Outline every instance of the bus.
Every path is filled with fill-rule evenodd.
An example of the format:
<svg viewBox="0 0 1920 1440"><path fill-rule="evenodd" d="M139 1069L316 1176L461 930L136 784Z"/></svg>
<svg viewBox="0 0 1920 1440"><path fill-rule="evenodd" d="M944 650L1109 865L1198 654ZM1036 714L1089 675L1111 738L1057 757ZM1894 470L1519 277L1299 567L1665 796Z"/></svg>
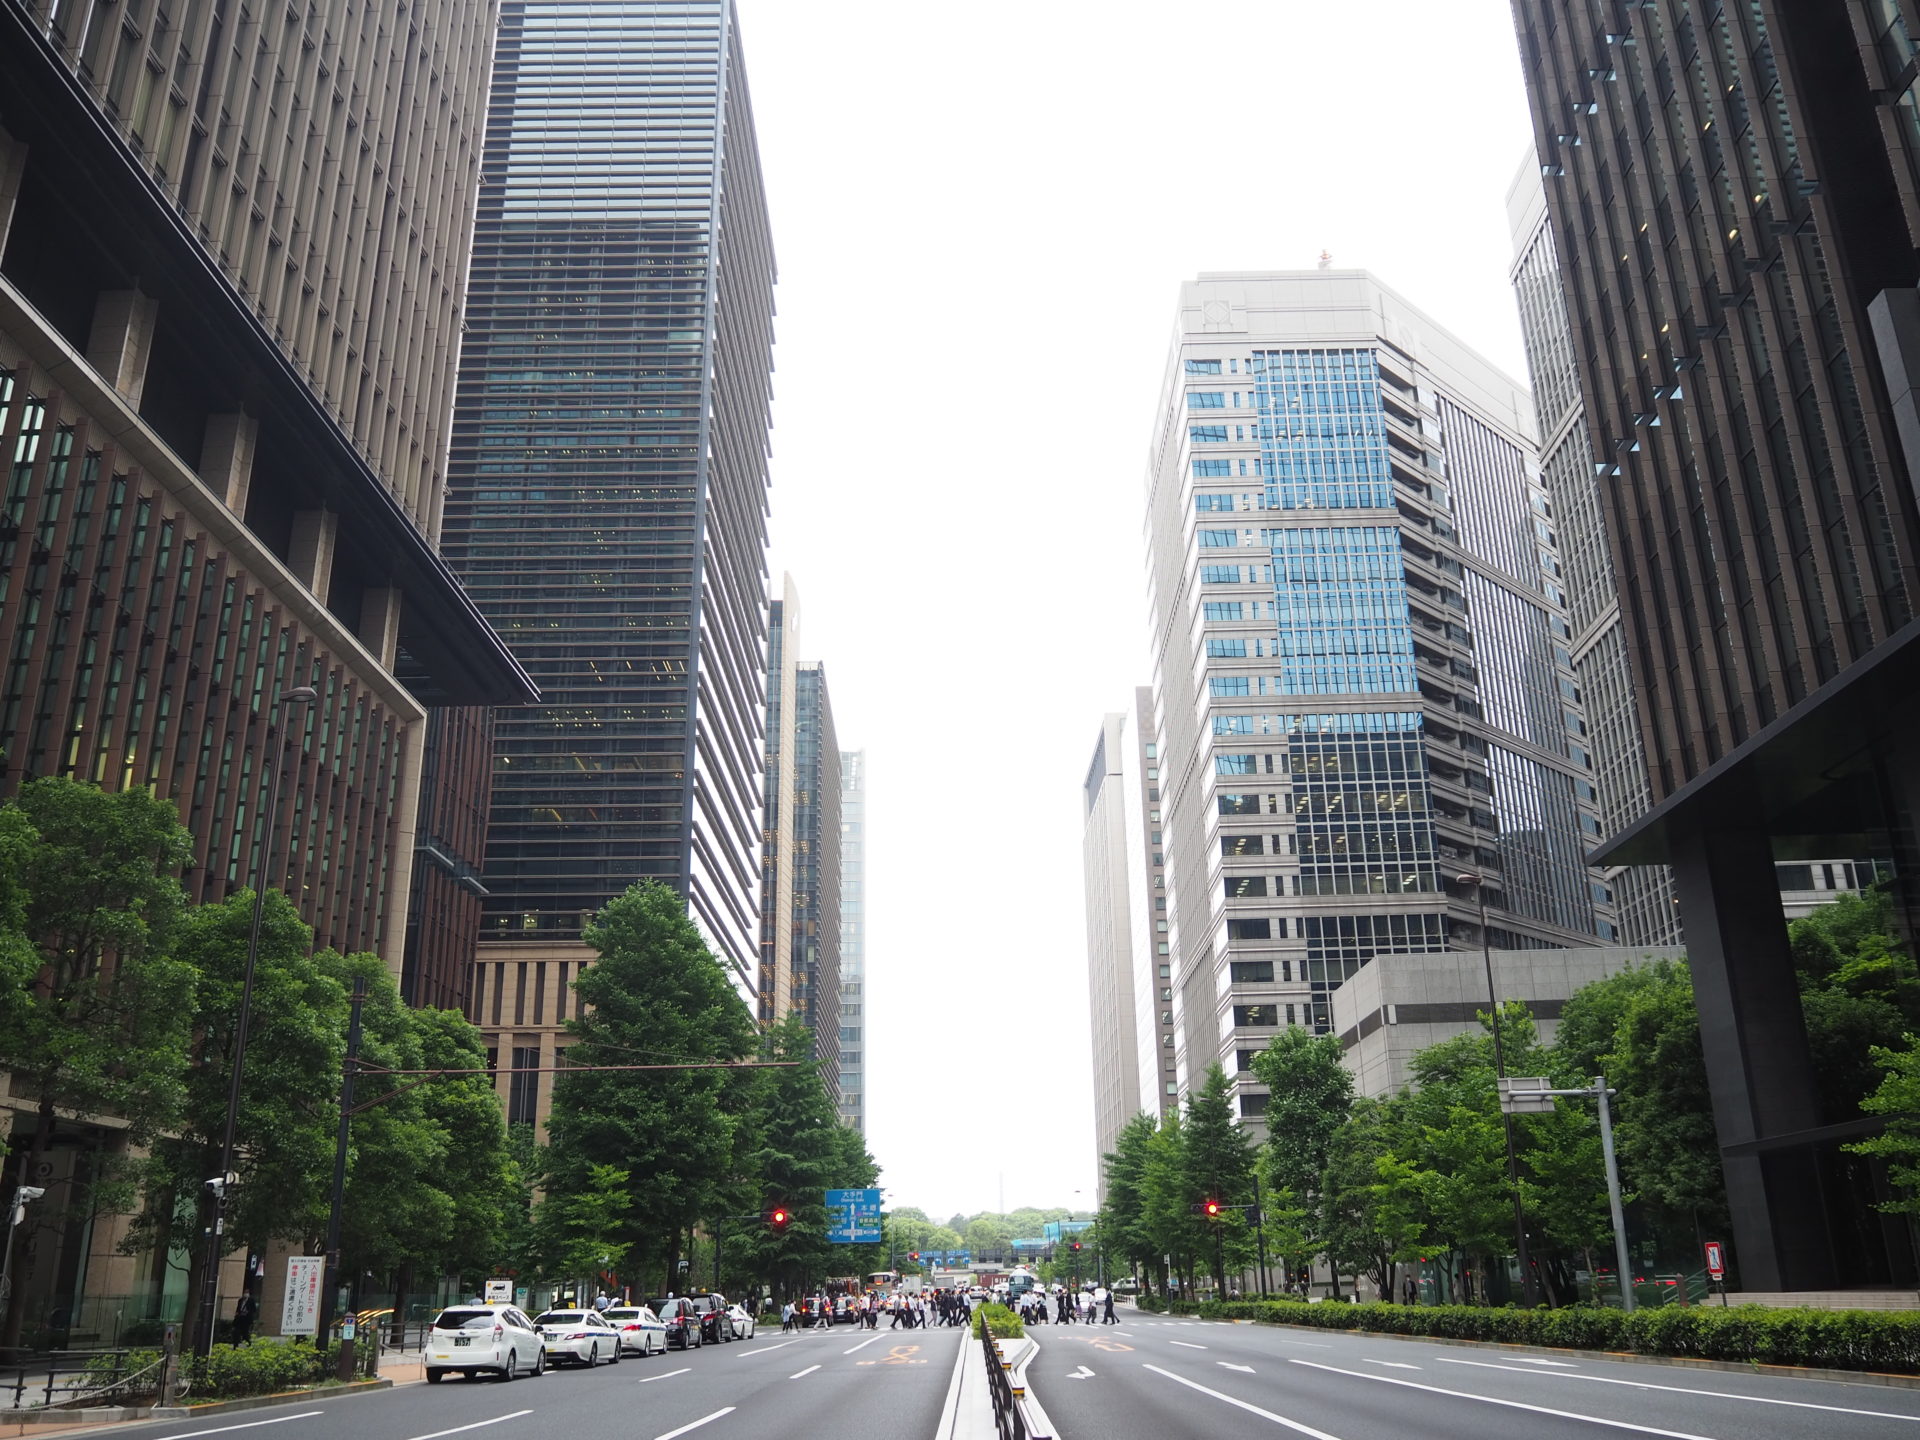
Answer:
<svg viewBox="0 0 1920 1440"><path fill-rule="evenodd" d="M870 1273L867 1278L867 1290L872 1291L877 1290L892 1291L897 1285L900 1278L897 1272L889 1270L884 1270Z"/></svg>
<svg viewBox="0 0 1920 1440"><path fill-rule="evenodd" d="M1035 1272L1024 1266L1015 1266L1007 1273L1006 1282L1009 1305L1016 1305L1022 1296L1027 1292L1041 1287L1039 1279Z"/></svg>

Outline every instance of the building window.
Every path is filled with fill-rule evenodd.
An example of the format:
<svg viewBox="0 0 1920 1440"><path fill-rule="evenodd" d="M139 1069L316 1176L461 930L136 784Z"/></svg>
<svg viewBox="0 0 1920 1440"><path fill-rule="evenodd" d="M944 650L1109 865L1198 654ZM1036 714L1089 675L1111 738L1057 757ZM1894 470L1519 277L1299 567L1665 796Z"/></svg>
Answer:
<svg viewBox="0 0 1920 1440"><path fill-rule="evenodd" d="M1272 938L1271 928L1273 923L1264 917L1256 919L1229 919L1228 924L1228 939L1233 940L1266 940Z"/></svg>
<svg viewBox="0 0 1920 1440"><path fill-rule="evenodd" d="M534 1124L537 1120L540 1076L538 1070L540 1063L540 1050L536 1047L514 1047L511 1052L512 1074L510 1078L507 1116L508 1124Z"/></svg>
<svg viewBox="0 0 1920 1440"><path fill-rule="evenodd" d="M1257 1118L1265 1114L1269 1097L1266 1093L1241 1093L1240 1098L1240 1113L1243 1118Z"/></svg>
<svg viewBox="0 0 1920 1440"><path fill-rule="evenodd" d="M1279 1025L1278 1006L1271 1004L1256 1004L1233 1006L1233 1022L1236 1027L1256 1028L1273 1027Z"/></svg>
<svg viewBox="0 0 1920 1440"><path fill-rule="evenodd" d="M1230 900L1245 898L1264 898L1268 895L1267 880L1265 876L1234 876L1223 879L1224 897Z"/></svg>
<svg viewBox="0 0 1920 1440"><path fill-rule="evenodd" d="M1230 964L1230 977L1233 983L1271 983L1274 979L1274 969L1272 961L1235 961Z"/></svg>
<svg viewBox="0 0 1920 1440"><path fill-rule="evenodd" d="M1224 392L1190 392L1187 396L1187 405L1190 410L1199 410L1226 407L1226 397Z"/></svg>
<svg viewBox="0 0 1920 1440"><path fill-rule="evenodd" d="M1210 566L1202 566L1201 577L1203 584L1233 584L1242 583L1242 568L1237 566Z"/></svg>
<svg viewBox="0 0 1920 1440"><path fill-rule="evenodd" d="M1217 359L1188 359L1183 363L1186 374L1201 375L1217 375L1222 373L1222 362Z"/></svg>
<svg viewBox="0 0 1920 1440"><path fill-rule="evenodd" d="M1192 464L1192 473L1195 478L1224 478L1232 475L1232 462L1227 459L1193 459ZM1231 497L1219 497L1229 503L1217 508L1232 509Z"/></svg>

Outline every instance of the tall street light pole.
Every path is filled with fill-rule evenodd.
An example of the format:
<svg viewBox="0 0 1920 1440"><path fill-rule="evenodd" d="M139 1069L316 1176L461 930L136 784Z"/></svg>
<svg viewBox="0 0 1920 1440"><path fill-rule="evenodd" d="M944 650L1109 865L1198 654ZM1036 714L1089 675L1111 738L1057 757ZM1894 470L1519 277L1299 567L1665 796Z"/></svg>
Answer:
<svg viewBox="0 0 1920 1440"><path fill-rule="evenodd" d="M224 1228L230 1188L237 1180L233 1167L236 1127L241 1097L252 996L263 916L264 898L272 873L272 849L282 782L284 741L276 741L269 769L268 795L260 846L260 862L253 880L253 903L244 966L242 991L236 1017L228 1095L222 1135L220 1173L205 1182L214 1197L201 1282L197 1347L199 1354L211 1352L218 1309L218 1272L223 1252ZM302 686L277 696L268 710L269 725L282 705L311 703L319 697L316 689Z"/></svg>
<svg viewBox="0 0 1920 1440"><path fill-rule="evenodd" d="M1531 1309L1537 1302L1535 1279L1531 1267L1519 1179L1513 1119L1503 1106L1501 1115L1514 1214L1517 1254L1526 1306ZM1496 991L1491 962L1491 946L1484 879L1476 874L1461 874L1455 877L1459 884L1473 886L1477 903L1495 1057L1497 1082L1506 1078L1499 1000ZM1501 1087L1496 1083L1496 1100Z"/></svg>

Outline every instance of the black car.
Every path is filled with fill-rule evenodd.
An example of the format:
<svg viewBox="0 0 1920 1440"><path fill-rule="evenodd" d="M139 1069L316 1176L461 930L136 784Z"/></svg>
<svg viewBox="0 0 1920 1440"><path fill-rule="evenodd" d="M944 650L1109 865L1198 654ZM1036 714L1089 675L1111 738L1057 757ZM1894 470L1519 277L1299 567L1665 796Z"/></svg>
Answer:
<svg viewBox="0 0 1920 1440"><path fill-rule="evenodd" d="M711 1343L723 1343L732 1339L732 1328L727 1316L728 1303L724 1296L717 1294L705 1294L686 1297L697 1317L704 1339Z"/></svg>
<svg viewBox="0 0 1920 1440"><path fill-rule="evenodd" d="M696 1309L692 1300L685 1297L651 1300L648 1304L665 1325L667 1346L684 1349L698 1348L707 1338L701 1314Z"/></svg>

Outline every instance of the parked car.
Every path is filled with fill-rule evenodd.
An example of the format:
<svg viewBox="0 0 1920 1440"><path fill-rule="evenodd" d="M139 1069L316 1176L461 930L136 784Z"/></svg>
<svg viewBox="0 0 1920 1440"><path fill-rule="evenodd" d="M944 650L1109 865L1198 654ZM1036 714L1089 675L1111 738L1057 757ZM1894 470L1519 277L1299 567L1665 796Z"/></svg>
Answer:
<svg viewBox="0 0 1920 1440"><path fill-rule="evenodd" d="M545 1344L536 1326L518 1308L507 1304L449 1306L438 1314L427 1334L424 1350L425 1378L429 1384L439 1383L448 1373L458 1372L473 1376L484 1372L498 1374L503 1381L510 1381L523 1372L540 1375L545 1369Z"/></svg>
<svg viewBox="0 0 1920 1440"><path fill-rule="evenodd" d="M731 1334L734 1339L752 1339L757 1329L757 1321L744 1305L736 1303L727 1308L726 1315L731 1328Z"/></svg>
<svg viewBox="0 0 1920 1440"><path fill-rule="evenodd" d="M664 1353L667 1347L666 1328L659 1316L646 1306L613 1306L604 1312L604 1317L621 1336L622 1353L641 1354Z"/></svg>
<svg viewBox="0 0 1920 1440"><path fill-rule="evenodd" d="M700 1315L686 1296L651 1300L647 1307L653 1310L662 1322L666 1340L670 1346L684 1350L698 1347L704 1343L704 1333Z"/></svg>
<svg viewBox="0 0 1920 1440"><path fill-rule="evenodd" d="M604 1356L610 1363L618 1363L623 1348L620 1334L601 1314L590 1308L545 1311L533 1321L543 1338L547 1359L556 1362L564 1361L590 1368L596 1367Z"/></svg>
<svg viewBox="0 0 1920 1440"><path fill-rule="evenodd" d="M712 1343L723 1343L733 1338L731 1326L726 1319L728 1303L721 1294L701 1294L687 1297L699 1317L705 1341Z"/></svg>
<svg viewBox="0 0 1920 1440"><path fill-rule="evenodd" d="M857 1323L860 1317L852 1297L845 1295L838 1295L831 1299L831 1324Z"/></svg>

